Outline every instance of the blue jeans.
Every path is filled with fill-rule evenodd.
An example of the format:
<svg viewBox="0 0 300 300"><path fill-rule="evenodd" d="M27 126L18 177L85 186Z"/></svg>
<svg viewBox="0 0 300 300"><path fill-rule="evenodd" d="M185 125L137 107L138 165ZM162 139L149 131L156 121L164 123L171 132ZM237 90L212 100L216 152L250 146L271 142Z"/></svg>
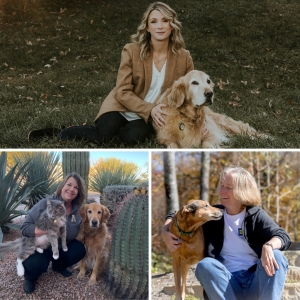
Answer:
<svg viewBox="0 0 300 300"><path fill-rule="evenodd" d="M199 262L196 268L195 275L203 287L208 298L212 300L216 300L221 299L226 300L280 300L282 295L288 266L288 262L280 250L274 250L274 255L279 267L273 276L268 276L261 264L261 260L258 261L257 266L255 270L246 270L230 273L221 262L212 258L205 258Z"/></svg>

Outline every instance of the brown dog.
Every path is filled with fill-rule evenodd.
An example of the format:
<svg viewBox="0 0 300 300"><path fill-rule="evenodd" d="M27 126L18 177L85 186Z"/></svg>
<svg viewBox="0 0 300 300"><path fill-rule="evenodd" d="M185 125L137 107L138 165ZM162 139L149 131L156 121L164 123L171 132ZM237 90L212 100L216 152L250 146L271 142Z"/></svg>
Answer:
<svg viewBox="0 0 300 300"><path fill-rule="evenodd" d="M201 224L202 225L208 221L222 219L223 211L217 208L212 207L206 201L198 200L190 200L175 214L169 226L169 231L178 237L178 240L181 241L181 246L174 252L172 252L173 262L173 268L176 293L176 300L183 299L185 298L186 281L187 274L190 266L198 262L204 258L204 236Z"/></svg>
<svg viewBox="0 0 300 300"><path fill-rule="evenodd" d="M82 222L79 233L77 239L82 242L83 242L86 248L86 254L84 258L80 261L80 271L77 277L79 278L83 278L86 272L86 268L92 269L92 273L89 281L89 285L95 284L97 279L97 275L100 275L103 271L106 264L109 253L110 242L110 238L107 227L106 223L110 215L109 209L104 206L97 203L92 203L83 205L80 210L80 214L82 218Z"/></svg>
<svg viewBox="0 0 300 300"><path fill-rule="evenodd" d="M265 134L258 134L254 128L249 126L249 124L234 120L224 115L212 111L208 106L213 104L214 98L213 83L207 74L201 71L194 70L179 79L159 97L155 101L156 104L165 104L168 106L163 109L169 114L165 117L165 126L159 127L153 122L154 128L156 129L158 142L165 145L169 148L220 148L224 142L228 142L231 136L238 134L247 136L267 138Z"/></svg>

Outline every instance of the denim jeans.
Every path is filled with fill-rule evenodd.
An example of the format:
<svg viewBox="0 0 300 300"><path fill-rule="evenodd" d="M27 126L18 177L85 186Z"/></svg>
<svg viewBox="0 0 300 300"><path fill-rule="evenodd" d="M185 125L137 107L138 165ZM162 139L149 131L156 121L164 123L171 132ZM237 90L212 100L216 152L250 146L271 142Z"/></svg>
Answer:
<svg viewBox="0 0 300 300"><path fill-rule="evenodd" d="M195 275L203 287L209 300L217 300L221 299L225 300L280 300L281 298L284 286L288 265L287 261L282 252L278 250L274 250L274 255L279 267L273 276L268 276L261 264L261 260L258 261L257 266L255 270L246 270L230 273L221 262L212 258L205 258L199 262L196 268Z"/></svg>

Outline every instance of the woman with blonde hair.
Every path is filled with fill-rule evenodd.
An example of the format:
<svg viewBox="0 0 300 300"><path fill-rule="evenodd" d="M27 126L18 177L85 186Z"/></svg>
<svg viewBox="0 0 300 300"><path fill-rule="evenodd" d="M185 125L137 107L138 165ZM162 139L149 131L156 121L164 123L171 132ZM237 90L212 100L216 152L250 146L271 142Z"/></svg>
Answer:
<svg viewBox="0 0 300 300"><path fill-rule="evenodd" d="M29 140L39 137L59 132L61 140L74 139L91 141L100 143L111 140L114 136L119 136L122 142L126 144L134 144L143 141L154 133L152 120L159 126L164 126L164 104L155 105L154 100L178 79L183 76L194 68L190 52L184 49L184 41L181 34L181 24L178 20L176 12L167 4L160 2L156 2L149 5L148 9L144 13L136 34L131 37L132 43L126 44L122 50L121 61L117 77L116 86L105 99L95 120L95 126L74 126L66 128L61 131L52 127L45 130L35 130L29 133Z"/></svg>
<svg viewBox="0 0 300 300"><path fill-rule="evenodd" d="M215 206L224 210L224 216L218 221L211 221L204 224L203 229L205 237L205 258L198 263L195 274L205 291L204 298L216 300L221 299L234 300L247 299L251 300L258 299L281 299L288 265L286 259L280 251L288 249L291 242L287 233L274 222L264 210L258 207L261 201L260 192L253 176L244 168L232 166L221 171L219 182L219 193L221 204ZM167 218L162 232L162 236L170 251L175 251L181 246L176 237L168 231L172 213Z"/></svg>

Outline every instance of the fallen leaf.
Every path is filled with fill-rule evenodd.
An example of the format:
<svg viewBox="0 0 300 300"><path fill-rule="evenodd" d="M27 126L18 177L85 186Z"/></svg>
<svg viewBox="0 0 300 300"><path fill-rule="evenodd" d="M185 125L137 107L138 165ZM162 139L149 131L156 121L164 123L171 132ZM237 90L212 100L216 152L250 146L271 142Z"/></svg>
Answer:
<svg viewBox="0 0 300 300"><path fill-rule="evenodd" d="M281 115L281 110L277 110L279 111L276 111L274 115L276 119L277 118Z"/></svg>
<svg viewBox="0 0 300 300"><path fill-rule="evenodd" d="M223 85L229 85L230 84L228 80L228 78L226 82L223 82L221 78L218 83L217 84L217 85L221 91L223 89Z"/></svg>
<svg viewBox="0 0 300 300"><path fill-rule="evenodd" d="M229 105L233 107L239 107L242 105L240 103L233 101L229 101Z"/></svg>
<svg viewBox="0 0 300 300"><path fill-rule="evenodd" d="M40 98L47 99L49 95L46 93L42 93L40 97Z"/></svg>

